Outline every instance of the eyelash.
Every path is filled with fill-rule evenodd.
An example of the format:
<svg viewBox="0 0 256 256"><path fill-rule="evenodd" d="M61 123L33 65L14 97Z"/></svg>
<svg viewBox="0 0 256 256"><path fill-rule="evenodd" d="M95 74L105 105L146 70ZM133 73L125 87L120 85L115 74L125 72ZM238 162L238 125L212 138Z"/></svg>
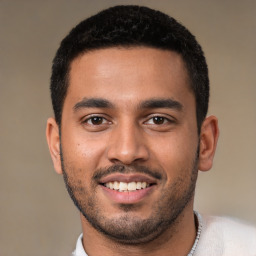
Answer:
<svg viewBox="0 0 256 256"><path fill-rule="evenodd" d="M165 125L176 122L173 119L165 117L166 116L158 115L154 115L147 119L146 123L145 121L144 123L151 125ZM157 118L161 120L158 120L159 121L161 122L159 124L153 123L155 122L153 121L158 121L156 120ZM152 120L152 123L150 124L149 121Z"/></svg>
<svg viewBox="0 0 256 256"><path fill-rule="evenodd" d="M154 115L147 119L143 124L150 125L157 125L157 126L170 124L175 122L175 120L166 117L161 115ZM85 124L92 126L98 126L112 123L109 120L104 117L100 115L94 115L89 117L87 117L84 121L83 119L82 123ZM153 121L158 121L157 120L157 119L160 119L158 124ZM99 120L94 120L93 122L93 119L97 119ZM92 123L95 121L96 121L96 123ZM151 119L152 121L150 121ZM100 123L97 123L98 122Z"/></svg>
<svg viewBox="0 0 256 256"><path fill-rule="evenodd" d="M98 126L103 124L110 123L105 117L99 115L96 115L88 117L86 119L82 121L83 124L87 124L93 126ZM93 124L93 119L100 119L102 122L99 124ZM92 123L89 123L90 122Z"/></svg>

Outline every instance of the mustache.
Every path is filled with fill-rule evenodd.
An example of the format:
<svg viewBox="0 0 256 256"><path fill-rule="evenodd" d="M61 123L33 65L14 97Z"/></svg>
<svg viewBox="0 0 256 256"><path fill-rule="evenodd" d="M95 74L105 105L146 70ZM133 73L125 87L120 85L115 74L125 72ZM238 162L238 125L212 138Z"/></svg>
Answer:
<svg viewBox="0 0 256 256"><path fill-rule="evenodd" d="M92 178L96 181L98 181L103 178L111 174L116 173L128 174L133 173L137 173L146 174L156 179L161 180L162 178L162 174L157 170L151 169L151 168L139 165L128 166L117 164L116 164L109 167L103 168L96 170Z"/></svg>

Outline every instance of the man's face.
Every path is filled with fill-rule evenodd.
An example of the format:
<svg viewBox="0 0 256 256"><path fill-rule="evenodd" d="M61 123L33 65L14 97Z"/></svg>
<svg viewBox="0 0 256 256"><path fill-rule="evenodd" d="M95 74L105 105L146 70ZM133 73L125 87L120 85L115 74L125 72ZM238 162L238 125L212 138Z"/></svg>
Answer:
<svg viewBox="0 0 256 256"><path fill-rule="evenodd" d="M181 57L174 52L142 47L138 48L112 48L92 51L77 58L71 63L69 86L63 108L61 131L61 145L62 167L66 184L73 199L80 210L90 224L100 231L115 239L125 242L147 241L161 234L173 223L177 216L188 208L192 208L193 195L197 174L198 135L197 130L195 98L189 84L189 79Z"/></svg>

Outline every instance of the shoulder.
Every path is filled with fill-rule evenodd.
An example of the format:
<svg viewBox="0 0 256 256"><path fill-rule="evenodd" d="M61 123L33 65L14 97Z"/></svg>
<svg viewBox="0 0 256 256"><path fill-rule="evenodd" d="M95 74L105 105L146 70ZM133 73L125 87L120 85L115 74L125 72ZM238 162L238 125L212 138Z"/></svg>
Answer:
<svg viewBox="0 0 256 256"><path fill-rule="evenodd" d="M233 218L227 217L207 216L203 216L203 222L205 226L206 229L216 229L216 228L220 229L223 233L227 235L231 235L239 236L242 234L246 235L245 234L249 232L250 234L254 235L254 240L256 237L256 227L253 226L243 221ZM235 232L231 234L230 233L230 231Z"/></svg>
<svg viewBox="0 0 256 256"><path fill-rule="evenodd" d="M238 256L244 255L251 256L256 256L256 228L242 221L231 218L223 217L207 216L203 216L203 227L200 240L198 246L198 251L202 251L208 255ZM199 256L202 254L198 254Z"/></svg>

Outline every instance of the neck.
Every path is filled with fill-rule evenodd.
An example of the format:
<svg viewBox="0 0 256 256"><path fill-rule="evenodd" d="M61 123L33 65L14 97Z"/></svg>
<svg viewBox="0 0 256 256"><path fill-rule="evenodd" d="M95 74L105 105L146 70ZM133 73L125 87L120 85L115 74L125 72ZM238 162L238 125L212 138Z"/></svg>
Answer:
<svg viewBox="0 0 256 256"><path fill-rule="evenodd" d="M88 255L97 256L104 254L106 256L114 255L118 256L125 255L138 255L142 256L145 255L149 256L154 255L173 255L182 256L187 255L190 251L192 247L195 240L196 234L196 229L192 202L190 206L189 204L178 217L170 228L168 229L162 234L160 236L149 242L140 244L128 244L120 243L107 237L103 234L94 229L82 215L81 217L83 233L83 243L85 250Z"/></svg>

